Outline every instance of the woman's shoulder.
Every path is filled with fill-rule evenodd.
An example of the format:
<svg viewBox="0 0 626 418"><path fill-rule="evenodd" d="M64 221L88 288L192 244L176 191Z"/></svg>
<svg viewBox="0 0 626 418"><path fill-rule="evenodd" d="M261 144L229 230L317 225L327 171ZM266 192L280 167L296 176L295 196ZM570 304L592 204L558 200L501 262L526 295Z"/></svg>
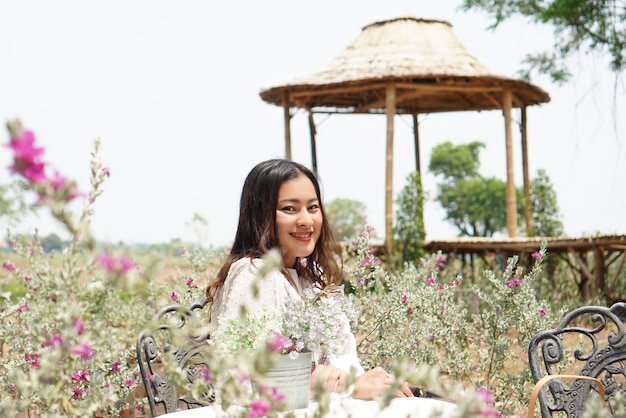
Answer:
<svg viewBox="0 0 626 418"><path fill-rule="evenodd" d="M261 258L244 257L232 263L227 276L227 280L241 277L245 277L249 279L261 277L283 277L283 276L279 268L270 268L272 267L264 268L268 265L265 260Z"/></svg>

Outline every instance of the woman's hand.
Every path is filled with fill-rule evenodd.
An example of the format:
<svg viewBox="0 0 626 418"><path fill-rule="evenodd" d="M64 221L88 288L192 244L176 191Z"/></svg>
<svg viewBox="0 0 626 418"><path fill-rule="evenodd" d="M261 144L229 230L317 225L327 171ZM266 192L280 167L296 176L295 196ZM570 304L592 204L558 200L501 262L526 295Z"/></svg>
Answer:
<svg viewBox="0 0 626 418"><path fill-rule="evenodd" d="M384 393L394 382L393 376L388 373L381 367L377 367L366 372L362 375L356 377L354 384L354 389L351 396L356 399L371 399L375 396ZM413 394L407 385L404 382L396 393L396 397L412 397Z"/></svg>
<svg viewBox="0 0 626 418"><path fill-rule="evenodd" d="M328 364L318 364L315 368L311 375L311 389L313 392L318 381L322 381L323 386L327 392L340 392L344 387L347 375L344 371Z"/></svg>

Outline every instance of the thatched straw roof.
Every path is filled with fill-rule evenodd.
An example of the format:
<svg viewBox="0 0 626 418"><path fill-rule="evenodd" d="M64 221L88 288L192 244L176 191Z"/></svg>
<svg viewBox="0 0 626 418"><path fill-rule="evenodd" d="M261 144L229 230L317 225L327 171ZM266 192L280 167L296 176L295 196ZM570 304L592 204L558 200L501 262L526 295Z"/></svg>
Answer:
<svg viewBox="0 0 626 418"><path fill-rule="evenodd" d="M509 88L513 94L513 107L521 107L550 101L548 94L541 89L524 81L498 76L492 73L473 56L467 52L453 32L450 23L444 21L419 19L412 17L402 17L373 23L364 27L360 36L326 67L308 77L300 78L286 84L262 90L260 94L263 100L282 107L288 99L289 105L302 108L352 113L383 113L385 105L385 85L391 80L397 87L396 113L421 113L466 110L489 110L502 108L502 91Z"/></svg>

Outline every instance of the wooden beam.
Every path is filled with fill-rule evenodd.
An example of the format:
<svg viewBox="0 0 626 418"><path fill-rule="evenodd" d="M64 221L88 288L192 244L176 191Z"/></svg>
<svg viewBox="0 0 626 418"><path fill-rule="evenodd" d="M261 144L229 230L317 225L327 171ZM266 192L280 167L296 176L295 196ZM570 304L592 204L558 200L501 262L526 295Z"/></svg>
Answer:
<svg viewBox="0 0 626 418"><path fill-rule="evenodd" d="M517 211L516 192L514 178L513 149L512 141L512 120L511 116L512 102L512 95L511 90L507 88L503 92L503 114L505 122L506 157L507 180L506 187L506 204L507 226L509 237L517 237Z"/></svg>
<svg viewBox="0 0 626 418"><path fill-rule="evenodd" d="M308 108L308 115L309 127L310 137L311 149L312 167L313 171L317 176L318 172L317 164L316 141L316 128L312 111Z"/></svg>
<svg viewBox="0 0 626 418"><path fill-rule="evenodd" d="M418 191L417 202L419 210L419 217L418 221L424 230L424 236L420 238L426 240L425 231L425 225L423 216L424 212L424 204L422 184L421 161L420 151L419 136L419 122L417 113L412 113L413 127L414 140L415 154L415 158L416 170L418 174Z"/></svg>
<svg viewBox="0 0 626 418"><path fill-rule="evenodd" d="M527 236L534 236L534 228L532 214L532 205L530 193L530 183L528 159L527 128L527 116L526 107L520 108L521 114L521 124L520 128L521 136L522 160L523 176L524 215L525 219Z"/></svg>
<svg viewBox="0 0 626 418"><path fill-rule="evenodd" d="M385 220L385 243L387 250L387 254L391 254L393 245L393 167L393 151L394 129L394 121L396 110L396 89L394 84L390 82L386 87L386 113L387 117L386 140L386 169Z"/></svg>
<svg viewBox="0 0 626 418"><path fill-rule="evenodd" d="M290 121L290 108L289 93L285 90L283 93L284 122L285 140L285 159L291 160L291 144Z"/></svg>
<svg viewBox="0 0 626 418"><path fill-rule="evenodd" d="M502 112L504 115L504 132L506 143L506 220L509 237L513 238L517 236L517 197L515 194L515 180L513 162L513 133L511 117L511 113L512 97L511 90L505 89L502 96Z"/></svg>

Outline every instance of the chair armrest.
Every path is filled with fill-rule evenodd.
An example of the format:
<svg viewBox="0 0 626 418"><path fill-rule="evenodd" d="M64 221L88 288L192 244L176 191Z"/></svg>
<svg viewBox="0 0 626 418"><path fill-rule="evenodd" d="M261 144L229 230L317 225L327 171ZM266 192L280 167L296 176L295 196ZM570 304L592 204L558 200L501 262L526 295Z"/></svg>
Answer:
<svg viewBox="0 0 626 418"><path fill-rule="evenodd" d="M530 397L527 418L533 418L537 398L542 387L551 380L561 378L581 379L594 381L598 385L598 390L601 400L604 400L605 396L605 390L604 386L600 380L594 377L578 375L558 374L553 375L549 375L545 376L536 383Z"/></svg>

